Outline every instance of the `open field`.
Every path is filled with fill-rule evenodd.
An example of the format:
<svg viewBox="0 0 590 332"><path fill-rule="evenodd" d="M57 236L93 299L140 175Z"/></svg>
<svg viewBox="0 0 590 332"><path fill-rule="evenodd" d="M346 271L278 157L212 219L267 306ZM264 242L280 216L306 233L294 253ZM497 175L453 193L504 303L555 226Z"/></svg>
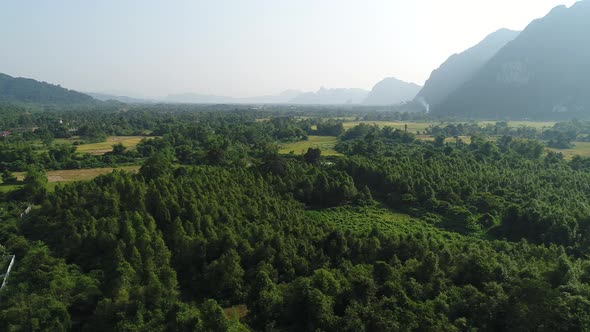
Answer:
<svg viewBox="0 0 590 332"><path fill-rule="evenodd" d="M85 169L63 170L47 171L48 183L62 182L83 181L94 179L97 176L110 173L116 169L123 170L131 172L137 172L141 166L135 165L131 166L112 167L100 168ZM25 173L23 172L14 172L15 175L20 182L24 179Z"/></svg>
<svg viewBox="0 0 590 332"><path fill-rule="evenodd" d="M307 141L301 141L281 144L279 152L281 154L290 154L292 151L296 154L304 154L308 148L320 148L323 156L338 156L342 155L333 149L338 142L338 138L334 136L309 136Z"/></svg>
<svg viewBox="0 0 590 332"><path fill-rule="evenodd" d="M131 172L137 172L141 166L133 165L135 166L123 166L114 168L110 167L106 168L81 169L73 170L66 170L50 171L47 174L49 183L61 182L84 181L93 179L97 176L110 173L116 169L123 170Z"/></svg>
<svg viewBox="0 0 590 332"><path fill-rule="evenodd" d="M136 149L135 148L140 141L149 137L143 136L111 136L104 142L85 144L80 145L77 147L77 151L83 153L87 153L95 155L101 155L111 151L114 144L122 143L128 150Z"/></svg>
<svg viewBox="0 0 590 332"><path fill-rule="evenodd" d="M57 184L61 183L79 181L86 181L91 180L100 175L111 173L114 169L124 170L130 172L137 172L141 166L135 165L131 166L123 166L114 168L112 167L103 168L83 169L67 170L47 171L48 183L48 189L52 190ZM21 187L21 184L8 185L0 184L0 192L7 192ZM25 174L24 172L15 172L14 174L17 178L20 181L24 180Z"/></svg>
<svg viewBox="0 0 590 332"><path fill-rule="evenodd" d="M128 150L133 150L141 140L146 139L153 138L153 136L109 136L106 141L102 142L92 143L77 145L77 152L90 154L97 155L101 155L106 153L112 151L112 146L118 143L122 143ZM56 139L53 143L60 144L72 144L75 142L80 141L80 137L74 137L67 139Z"/></svg>
<svg viewBox="0 0 590 332"><path fill-rule="evenodd" d="M547 148L548 151L552 151L562 153L567 160L572 159L575 155L579 155L585 157L590 157L590 142L574 142L572 143L576 146L572 149L561 149Z"/></svg>

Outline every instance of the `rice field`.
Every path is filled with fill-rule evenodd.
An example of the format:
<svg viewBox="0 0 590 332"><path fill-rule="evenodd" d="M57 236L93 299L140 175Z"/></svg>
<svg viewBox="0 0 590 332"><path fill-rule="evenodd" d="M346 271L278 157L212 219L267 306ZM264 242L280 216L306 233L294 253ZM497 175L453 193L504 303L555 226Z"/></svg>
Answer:
<svg viewBox="0 0 590 332"><path fill-rule="evenodd" d="M335 146L338 142L338 138L334 136L309 136L308 140L288 143L284 143L280 144L279 154L292 154L300 155L306 153L308 148L320 148L323 156L340 156L342 155L334 150Z"/></svg>

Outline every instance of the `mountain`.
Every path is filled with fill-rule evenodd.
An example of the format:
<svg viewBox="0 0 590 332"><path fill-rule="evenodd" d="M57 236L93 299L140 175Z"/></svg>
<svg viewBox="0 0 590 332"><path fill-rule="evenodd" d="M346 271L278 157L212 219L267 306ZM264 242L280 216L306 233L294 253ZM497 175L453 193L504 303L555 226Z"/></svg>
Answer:
<svg viewBox="0 0 590 332"><path fill-rule="evenodd" d="M215 95L207 95L191 93L169 95L162 101L172 103L218 104L315 104L319 105L358 104L362 103L368 95L368 91L360 89L327 89L322 87L316 92L308 92L304 93L297 90L289 90L277 95L241 98Z"/></svg>
<svg viewBox="0 0 590 332"><path fill-rule="evenodd" d="M222 96L211 95L207 95L192 93L185 93L181 94L175 94L167 96L164 100L165 102L176 103L201 104L231 104L236 103L235 98Z"/></svg>
<svg viewBox="0 0 590 332"><path fill-rule="evenodd" d="M294 104L303 104L326 105L333 104L331 105L348 104L360 104L366 99L369 93L368 91L361 89L345 89L341 88L335 89L327 89L323 87L316 92L311 92L303 93L290 100L289 103Z"/></svg>
<svg viewBox="0 0 590 332"><path fill-rule="evenodd" d="M371 105L388 105L397 104L412 100L420 90L422 87L416 84L405 82L392 77L384 79L375 85L364 101L364 104Z"/></svg>
<svg viewBox="0 0 590 332"><path fill-rule="evenodd" d="M471 80L453 93L445 102L433 109L434 113L445 116L466 116L474 118L526 118L535 119L587 117L590 106L590 39L587 34L590 29L590 1L584 0L576 3L569 8L562 6L556 7L545 17L534 21L513 41L507 44L476 73Z"/></svg>
<svg viewBox="0 0 590 332"><path fill-rule="evenodd" d="M489 35L478 44L459 54L454 54L436 70L434 70L422 89L415 98L422 101L434 106L442 102L452 93L468 81L503 47L518 36L519 32L506 29L501 29Z"/></svg>
<svg viewBox="0 0 590 332"><path fill-rule="evenodd" d="M278 95L274 95L254 97L248 97L242 98L223 96L198 94L194 93L176 94L167 96L164 100L165 102L178 103L210 104L276 104L287 103L292 99L301 94L301 92L296 90L287 90Z"/></svg>
<svg viewBox="0 0 590 332"><path fill-rule="evenodd" d="M123 103L132 104L144 104L157 103L157 100L137 98L125 96L108 94L104 93L97 93L87 92L87 94L97 100L104 101L112 101L110 100L118 101Z"/></svg>
<svg viewBox="0 0 590 332"><path fill-rule="evenodd" d="M17 78L4 74L0 73L0 101L47 104L78 104L89 103L95 101L92 97L85 94L63 88L59 85L55 85L26 78Z"/></svg>

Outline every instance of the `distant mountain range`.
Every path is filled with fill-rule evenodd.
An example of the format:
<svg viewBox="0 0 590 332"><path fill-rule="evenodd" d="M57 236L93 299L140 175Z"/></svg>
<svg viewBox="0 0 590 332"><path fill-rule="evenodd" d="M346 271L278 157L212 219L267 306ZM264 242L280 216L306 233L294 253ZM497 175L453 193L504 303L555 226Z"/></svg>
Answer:
<svg viewBox="0 0 590 332"><path fill-rule="evenodd" d="M369 92L361 89L331 89L321 88L316 92L303 92L296 90L288 90L278 95L263 96L259 97L240 98L212 95L206 95L190 93L171 95L162 100L170 103L189 103L212 104L309 104L325 105L330 104L361 104Z"/></svg>
<svg viewBox="0 0 590 332"><path fill-rule="evenodd" d="M321 88L315 92L303 92L296 90L288 90L278 95L244 98L238 98L214 95L206 95L190 93L171 95L161 100L162 102L175 103L223 104L290 104L313 105L339 105L354 104L359 105L363 104L370 105L391 105L412 100L421 87L412 83L408 83L392 78L386 78L375 86L372 91L353 88Z"/></svg>
<svg viewBox="0 0 590 332"><path fill-rule="evenodd" d="M303 93L290 100L289 103L296 104L307 104L309 105L314 104L318 105L335 104L359 104L363 102L368 95L368 91L361 89L346 89L342 88L332 89L327 89L323 87L316 92L311 92Z"/></svg>
<svg viewBox="0 0 590 332"><path fill-rule="evenodd" d="M302 92L295 90L287 90L280 94L274 95L255 97L238 98L234 97L211 95L207 95L192 93L170 95L162 99L163 102L176 103L214 104L276 104L289 103L294 98L302 93Z"/></svg>
<svg viewBox="0 0 590 332"><path fill-rule="evenodd" d="M456 90L444 101L433 109L433 113L444 116L479 118L526 118L533 119L589 117L590 105L590 28L590 1L584 0L576 3L569 8L562 6L554 8L546 17L534 21L516 38L501 49L465 83Z"/></svg>
<svg viewBox="0 0 590 332"><path fill-rule="evenodd" d="M93 102L94 99L90 96L76 91L65 89L60 86L25 78L18 78L0 73L0 101L7 102L32 103L43 104L81 104Z"/></svg>
<svg viewBox="0 0 590 332"><path fill-rule="evenodd" d="M392 77L386 78L376 84L363 102L365 105L392 105L410 101L415 97L422 87L416 84L402 81Z"/></svg>
<svg viewBox="0 0 590 332"><path fill-rule="evenodd" d="M370 91L354 88L327 88L321 87L317 92L303 92L296 90L288 90L278 95L244 98L238 98L214 95L206 95L190 93L171 95L163 99L162 102L177 103L223 104L290 104L313 105L344 105L348 104L385 105L392 105L412 100L421 87L413 83L404 82L394 78L387 78L380 82Z"/></svg>
<svg viewBox="0 0 590 332"><path fill-rule="evenodd" d="M25 78L16 78L0 73L0 101L45 104L81 104L99 101L116 101L124 103L136 104L171 103L204 104L292 104L315 105L343 105L347 104L388 105L398 104L412 99L420 87L412 83L408 83L392 78L387 78L375 85L372 91L352 88L340 88L330 89L322 87L317 92L303 92L296 90L288 90L276 95L241 98L213 95L190 93L170 95L162 98L145 98L128 96L112 93L99 93L91 92L83 93L66 89L60 86Z"/></svg>
<svg viewBox="0 0 590 332"><path fill-rule="evenodd" d="M116 95L104 93L99 93L87 92L88 95L97 100L104 101L116 101L124 103L133 104L147 104L156 103L159 101L152 99L138 98L125 96L121 95Z"/></svg>
<svg viewBox="0 0 590 332"><path fill-rule="evenodd" d="M501 29L491 34L475 46L459 54L454 54L436 70L434 70L422 89L417 95L416 98L432 106L436 106L445 100L452 93L472 78L494 55L508 43L513 40L518 36L519 32L506 29Z"/></svg>

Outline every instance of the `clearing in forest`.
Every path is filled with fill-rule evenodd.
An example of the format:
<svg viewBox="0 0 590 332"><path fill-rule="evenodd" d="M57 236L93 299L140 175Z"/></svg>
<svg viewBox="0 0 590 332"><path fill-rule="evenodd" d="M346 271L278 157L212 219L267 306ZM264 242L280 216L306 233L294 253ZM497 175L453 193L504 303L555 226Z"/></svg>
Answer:
<svg viewBox="0 0 590 332"><path fill-rule="evenodd" d="M66 182L83 181L91 180L101 175L110 173L116 169L132 172L137 172L141 166L135 165L130 166L110 167L86 169L62 170L47 171L47 175L49 184L48 189L52 190L57 184ZM0 192L8 192L20 188L23 184L18 184L10 185L0 184ZM20 181L24 180L26 173L24 172L15 172L14 174L17 178Z"/></svg>
<svg viewBox="0 0 590 332"><path fill-rule="evenodd" d="M307 152L308 148L320 148L321 152L323 156L341 156L341 154L334 150L335 146L338 142L338 138L335 136L309 136L308 139L309 140L286 143L281 143L279 153L282 154L289 154L292 152L297 155L303 154Z"/></svg>
<svg viewBox="0 0 590 332"><path fill-rule="evenodd" d="M92 143L79 145L77 148L77 151L83 153L87 153L95 155L101 155L106 153L112 151L112 146L116 144L121 143L129 150L133 150L141 140L150 137L142 136L109 136L105 142Z"/></svg>

